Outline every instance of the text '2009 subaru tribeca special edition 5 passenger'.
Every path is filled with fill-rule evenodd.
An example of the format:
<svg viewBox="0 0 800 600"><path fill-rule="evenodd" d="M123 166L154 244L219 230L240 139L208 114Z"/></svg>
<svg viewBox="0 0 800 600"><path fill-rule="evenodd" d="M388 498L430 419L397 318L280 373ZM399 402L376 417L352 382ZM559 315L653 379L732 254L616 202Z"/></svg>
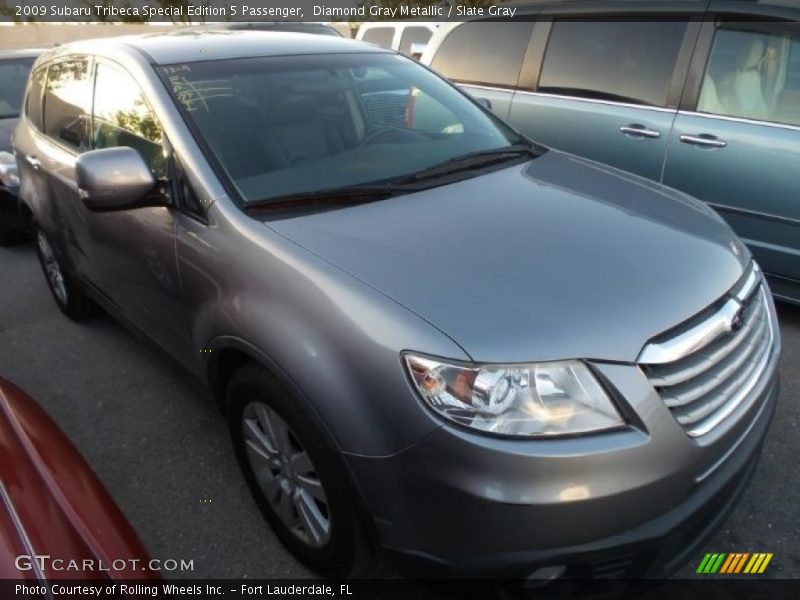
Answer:
<svg viewBox="0 0 800 600"><path fill-rule="evenodd" d="M42 56L34 68L15 142L22 189L47 281L62 312L77 320L98 304L147 335L211 388L227 416L235 449L254 498L282 541L303 561L330 574L362 571L373 542L416 569L507 578L603 576L613 562L618 575L663 575L678 567L728 512L753 471L776 401L779 340L773 303L758 266L726 224L703 204L652 182L531 143L446 81L402 55L357 42L298 34L164 34L65 45Z"/></svg>

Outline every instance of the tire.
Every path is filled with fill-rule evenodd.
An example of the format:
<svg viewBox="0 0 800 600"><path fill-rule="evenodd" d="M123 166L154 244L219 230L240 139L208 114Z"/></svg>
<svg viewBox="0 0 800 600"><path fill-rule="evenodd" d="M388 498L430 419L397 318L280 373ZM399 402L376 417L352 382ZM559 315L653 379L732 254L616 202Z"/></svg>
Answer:
<svg viewBox="0 0 800 600"><path fill-rule="evenodd" d="M71 320L80 321L93 314L97 311L97 306L77 285L70 271L58 254L43 231L34 225L33 230L33 238L41 266L49 289L59 309Z"/></svg>
<svg viewBox="0 0 800 600"><path fill-rule="evenodd" d="M372 572L374 555L368 542L364 520L353 500L353 496L341 456L329 444L294 398L278 380L260 366L250 363L239 369L233 376L227 388L227 405L230 431L237 458L256 503L280 540L299 560L320 573L334 577L362 576Z"/></svg>

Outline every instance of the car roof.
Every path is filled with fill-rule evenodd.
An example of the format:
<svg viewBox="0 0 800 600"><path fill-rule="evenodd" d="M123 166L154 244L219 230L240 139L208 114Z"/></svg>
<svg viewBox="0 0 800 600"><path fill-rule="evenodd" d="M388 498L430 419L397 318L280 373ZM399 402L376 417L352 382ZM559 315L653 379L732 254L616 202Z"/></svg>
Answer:
<svg viewBox="0 0 800 600"><path fill-rule="evenodd" d="M0 60L19 58L37 57L45 51L44 49L18 49L14 50L4 50L0 51Z"/></svg>
<svg viewBox="0 0 800 600"><path fill-rule="evenodd" d="M270 21L268 22L237 22L209 24L207 27L213 29L246 30L261 31L274 31L301 32L334 35L339 37L343 37L341 33L334 27L327 24L316 22L292 21L282 21L274 22Z"/></svg>
<svg viewBox="0 0 800 600"><path fill-rule="evenodd" d="M199 30L187 28L175 31L89 40L65 44L57 49L52 55L79 53L102 55L107 51L137 52L144 55L151 64L166 64L263 56L277 56L339 53L382 52L375 46L340 37L319 35L307 33L240 30Z"/></svg>

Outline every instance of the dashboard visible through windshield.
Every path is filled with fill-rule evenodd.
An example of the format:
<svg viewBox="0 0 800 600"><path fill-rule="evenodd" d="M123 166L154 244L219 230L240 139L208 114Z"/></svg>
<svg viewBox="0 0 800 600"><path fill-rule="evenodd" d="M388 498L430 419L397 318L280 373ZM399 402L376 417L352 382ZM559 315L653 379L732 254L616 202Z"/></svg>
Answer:
<svg viewBox="0 0 800 600"><path fill-rule="evenodd" d="M370 185L408 176L464 155L504 148L518 142L518 136L446 82L414 62L398 55L378 53L246 58L171 65L160 68L161 75L202 144L214 156L245 204L359 185Z"/></svg>

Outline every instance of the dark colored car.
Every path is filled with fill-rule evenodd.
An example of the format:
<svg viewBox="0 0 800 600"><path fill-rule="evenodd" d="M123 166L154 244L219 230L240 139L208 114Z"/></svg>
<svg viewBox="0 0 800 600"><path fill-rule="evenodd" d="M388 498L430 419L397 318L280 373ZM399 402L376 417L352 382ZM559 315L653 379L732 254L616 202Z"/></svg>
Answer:
<svg viewBox="0 0 800 600"><path fill-rule="evenodd" d="M124 516L92 470L67 438L39 405L12 383L0 378L0 519L0 580L24 580L28 583L39 584L54 579L124 580L161 577L151 567L147 552ZM0 593L9 593L0 581Z"/></svg>
<svg viewBox="0 0 800 600"><path fill-rule="evenodd" d="M646 177L705 201L723 216L753 253L770 281L771 291L780 299L800 304L800 206L797 171L800 160L800 3L795 0L574 0L520 4L515 22L475 20L438 29L421 60L475 96L490 101L494 112L535 141Z"/></svg>
<svg viewBox="0 0 800 600"><path fill-rule="evenodd" d="M17 200L19 185L16 162L12 152L11 137L19 116L26 83L33 63L40 50L0 51L0 246L11 244L23 238L24 231Z"/></svg>
<svg viewBox="0 0 800 600"><path fill-rule="evenodd" d="M618 574L668 575L723 521L752 475L777 401L780 336L770 290L746 247L715 212L697 200L648 180L532 143L456 87L410 58L371 45L325 35L208 32L131 37L66 45L41 57L32 70L25 113L14 133L24 200L29 208L41 263L57 306L75 320L99 305L140 330L210 387L228 419L235 450L255 499L285 545L314 568L341 574L365 573L376 547L446 573L540 579Z"/></svg>

